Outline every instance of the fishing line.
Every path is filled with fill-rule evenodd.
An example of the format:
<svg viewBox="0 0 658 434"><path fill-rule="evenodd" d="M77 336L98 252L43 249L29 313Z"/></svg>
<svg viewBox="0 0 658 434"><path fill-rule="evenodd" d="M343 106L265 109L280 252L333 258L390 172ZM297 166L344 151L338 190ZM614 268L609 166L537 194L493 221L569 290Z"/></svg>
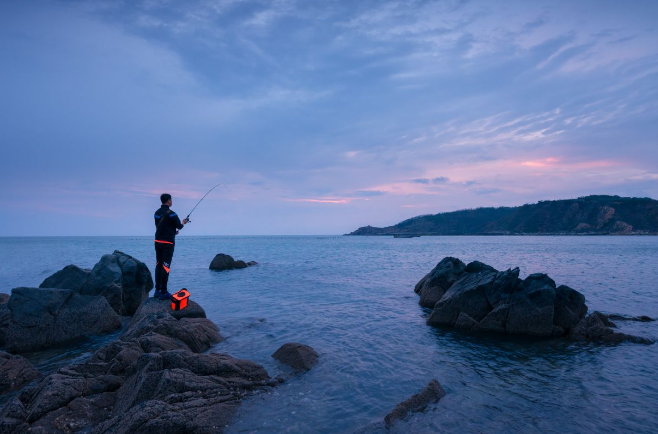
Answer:
<svg viewBox="0 0 658 434"><path fill-rule="evenodd" d="M220 183L211 188L197 203L187 216L186 218L188 222L192 222L191 221L189 218L190 216L197 207L203 200L207 195L217 187L221 185L225 186L226 188L226 185L222 183Z"/></svg>

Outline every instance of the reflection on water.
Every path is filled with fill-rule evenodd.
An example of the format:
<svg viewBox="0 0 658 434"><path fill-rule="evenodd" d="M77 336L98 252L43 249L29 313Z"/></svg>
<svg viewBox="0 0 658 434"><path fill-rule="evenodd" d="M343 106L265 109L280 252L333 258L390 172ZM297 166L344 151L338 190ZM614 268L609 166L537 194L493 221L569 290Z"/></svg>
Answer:
<svg viewBox="0 0 658 434"><path fill-rule="evenodd" d="M448 393L439 404L394 426L391 432L583 432L590 431L655 433L658 403L658 347L632 344L612 346L570 342L562 339L538 340L478 334L426 327L427 310L419 307L412 286L444 256L455 256L467 262L476 259L502 269L519 266L523 277L535 272L546 272L559 284L566 284L585 293L590 309L657 317L658 237L425 237L412 239L333 237L181 237L177 245L170 278L171 290L186 286L227 338L211 350L258 361L274 376L280 374L290 379L280 387L251 398L243 406L229 432L288 432L371 433L384 432L383 416L399 402L422 389L433 377L439 380ZM90 268L102 254L118 249L144 260L151 268L155 261L150 239L132 237L98 238L64 238L0 239L1 280L6 287L38 285L46 276L70 262ZM293 341L309 344L320 353L320 363L308 373L296 376L269 357L281 344ZM221 252L261 264L248 269L219 273L207 269L214 255ZM72 354L45 353L33 358L41 369L49 369L70 357L85 358L79 347ZM658 338L658 323L619 323L625 331Z"/></svg>

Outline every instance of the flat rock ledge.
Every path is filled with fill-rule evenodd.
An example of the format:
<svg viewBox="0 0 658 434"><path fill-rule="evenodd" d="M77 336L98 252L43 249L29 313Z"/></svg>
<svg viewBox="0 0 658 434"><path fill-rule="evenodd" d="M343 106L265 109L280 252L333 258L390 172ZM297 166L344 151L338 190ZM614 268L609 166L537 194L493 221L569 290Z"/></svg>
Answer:
<svg viewBox="0 0 658 434"><path fill-rule="evenodd" d="M222 339L217 326L206 318L175 318L167 312L155 312L144 315L129 327L121 337L96 351L88 361L59 369L36 383L25 388L0 411L0 433L42 432L55 433L189 433L221 433L234 416L243 398L264 387L275 385L263 367L251 361L236 359L226 354L202 353Z"/></svg>
<svg viewBox="0 0 658 434"><path fill-rule="evenodd" d="M519 278L519 267L501 272L488 265L477 261L466 264L454 257L446 257L438 263L436 267L419 281L414 290L420 296L419 305L433 309L427 320L427 325L455 327L459 329L545 337L563 336L579 340L588 340L617 343L626 342L649 344L655 343L653 339L625 334L615 330L616 326L607 315L597 312L587 315L588 308L583 294L565 285L557 286L550 277L542 273L532 274L523 280ZM649 317L636 317L641 321L648 321Z"/></svg>
<svg viewBox="0 0 658 434"><path fill-rule="evenodd" d="M310 346L299 343L287 343L283 345L272 354L272 357L280 362L289 366L298 371L308 371L317 364L319 356L315 350Z"/></svg>
<svg viewBox="0 0 658 434"><path fill-rule="evenodd" d="M144 301L131 320L131 324L135 324L144 317L156 313L166 313L177 319L188 318L206 318L206 314L204 309L199 304L192 300L188 299L188 305L184 309L176 311L171 308L171 300L162 300L151 297Z"/></svg>
<svg viewBox="0 0 658 434"><path fill-rule="evenodd" d="M420 393L416 394L404 401L398 404L390 413L385 416L384 421L387 429L391 427L396 421L403 420L410 416L412 413L424 411L429 404L435 403L445 396L446 393L440 384L436 379L433 379Z"/></svg>
<svg viewBox="0 0 658 434"><path fill-rule="evenodd" d="M18 389L28 383L41 376L40 374L27 359L17 355L13 355L0 350L0 393L4 393L9 391Z"/></svg>
<svg viewBox="0 0 658 434"><path fill-rule="evenodd" d="M257 265L257 262L253 261L246 262L242 260L234 260L234 258L229 255L224 254L220 253L215 256L211 262L209 269L217 271L223 271L237 269L241 269Z"/></svg>

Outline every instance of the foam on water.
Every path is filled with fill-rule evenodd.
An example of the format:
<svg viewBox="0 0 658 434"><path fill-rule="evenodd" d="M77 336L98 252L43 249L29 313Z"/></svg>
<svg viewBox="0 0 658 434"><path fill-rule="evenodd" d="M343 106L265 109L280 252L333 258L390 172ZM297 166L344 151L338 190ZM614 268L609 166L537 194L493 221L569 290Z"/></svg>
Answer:
<svg viewBox="0 0 658 434"><path fill-rule="evenodd" d="M257 395L245 402L229 432L286 432L369 433L384 432L383 416L399 402L422 389L433 377L439 380L448 393L440 403L393 427L392 432L524 432L533 431L569 433L593 431L650 433L658 428L658 346L627 344L613 346L570 342L559 339L539 341L430 328L424 324L428 311L419 307L412 287L444 256L456 256L466 262L477 259L500 269L520 266L522 278L534 272L546 272L559 284L566 284L584 293L591 310L658 317L658 237L427 237L408 239L373 237L179 237L170 277L170 290L187 287L228 339L210 350L260 362L272 376L283 374L291 379L271 392ZM46 276L70 263L91 268L101 255L119 249L144 261L152 268L155 261L151 237L71 237L67 238L0 238L1 293L17 286L37 286ZM309 344L320 353L320 363L308 373L295 376L269 357L281 344L293 341ZM64 350L37 353L31 356L41 370L49 370L65 362L66 358L84 359L88 342ZM221 251L239 259L259 261L257 267L220 273L207 270L212 257ZM658 338L658 323L619 323L624 331Z"/></svg>

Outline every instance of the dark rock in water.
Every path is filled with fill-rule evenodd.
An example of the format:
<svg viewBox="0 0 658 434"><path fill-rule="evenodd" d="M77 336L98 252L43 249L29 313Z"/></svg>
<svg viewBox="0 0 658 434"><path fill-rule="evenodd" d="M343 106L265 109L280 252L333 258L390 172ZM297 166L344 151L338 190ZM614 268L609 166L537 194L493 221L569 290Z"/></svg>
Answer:
<svg viewBox="0 0 658 434"><path fill-rule="evenodd" d="M651 322L655 321L655 319L645 315L637 316L632 316L617 314L610 314L608 315L607 315L609 319L614 320L628 321L647 322Z"/></svg>
<svg viewBox="0 0 658 434"><path fill-rule="evenodd" d="M554 281L544 274L534 274L527 277L512 295L510 302L510 307L506 327L506 333L520 334L538 336L551 336L553 328L553 321L555 306L555 293L556 287Z"/></svg>
<svg viewBox="0 0 658 434"><path fill-rule="evenodd" d="M258 389L270 384L267 372L261 366L249 361L236 359L224 354L198 354L221 340L218 328L206 318L183 318L178 320L167 313L160 312L142 316L117 340L101 348L86 362L62 368L23 390L18 396L4 406L0 413L0 425L3 433L42 432L143 433L185 432L206 433L221 432L231 420L242 399Z"/></svg>
<svg viewBox="0 0 658 434"><path fill-rule="evenodd" d="M420 393L413 395L413 396L397 405L384 419L386 427L390 428L396 421L406 419L411 413L424 411L429 404L438 402L446 393L438 381L434 378Z"/></svg>
<svg viewBox="0 0 658 434"><path fill-rule="evenodd" d="M654 344L654 340L642 337L630 335L613 330L616 326L609 318L608 316L596 311L580 320L578 324L570 330L569 337L578 340L589 340L614 343L629 342L647 344Z"/></svg>
<svg viewBox="0 0 658 434"><path fill-rule="evenodd" d="M217 271L222 271L229 270L246 268L253 265L258 265L255 261L246 262L241 260L234 260L231 256L224 254L217 254L213 259L210 264L209 269Z"/></svg>
<svg viewBox="0 0 658 434"><path fill-rule="evenodd" d="M272 357L298 371L307 371L317 364L318 356L314 349L309 346L299 343L286 343L273 353Z"/></svg>
<svg viewBox="0 0 658 434"><path fill-rule="evenodd" d="M28 360L20 356L7 353L3 351L0 351L0 393L17 389L39 377L40 375Z"/></svg>
<svg viewBox="0 0 658 434"><path fill-rule="evenodd" d="M12 352L23 352L36 350L57 345L88 335L105 333L121 327L121 319L111 308L104 297L80 295L71 290L65 289L25 288L14 288L8 304L11 316L6 332L6 348Z"/></svg>
<svg viewBox="0 0 658 434"><path fill-rule="evenodd" d="M177 319L186 318L206 318L205 310L197 303L188 299L188 304L186 308L176 311L171 308L171 301L158 299L151 297L144 301L136 312L132 319L132 325L142 318L151 314L160 312L167 313Z"/></svg>
<svg viewBox="0 0 658 434"><path fill-rule="evenodd" d="M440 261L434 269L419 281L414 290L420 297L419 304L424 307L433 308L436 303L441 299L447 290L457 279L463 272L466 266L463 262L456 258L447 257Z"/></svg>
<svg viewBox="0 0 658 434"><path fill-rule="evenodd" d="M643 342L647 339L614 332L610 321L599 314L585 318L587 311L584 295L565 285L557 287L554 281L545 274L532 274L524 280L519 279L519 268L500 272L485 264L475 261L465 266L457 258L447 257L415 286L415 292L421 294L429 288L434 288L431 296L441 295L427 321L430 326L449 326L461 329L545 337L558 336L568 336L577 339L605 340L611 342L624 341ZM433 277L438 281L442 273L449 274L450 279L444 279L440 285L429 283ZM641 321L649 317L637 317Z"/></svg>
<svg viewBox="0 0 658 434"><path fill-rule="evenodd" d="M87 282L87 281L92 270L86 269L82 269L75 265L71 264L58 271L49 277L45 279L39 287L42 288L53 288L70 289L76 292L80 292Z"/></svg>
<svg viewBox="0 0 658 434"><path fill-rule="evenodd" d="M111 307L120 315L133 315L153 287L153 280L147 266L142 262L120 251L116 251L112 254L103 255L99 261L92 270L85 270L71 264L44 280L39 288L53 288L70 289L83 295L100 295L106 298Z"/></svg>
<svg viewBox="0 0 658 434"><path fill-rule="evenodd" d="M587 312L587 308L584 295L566 285L562 285L556 288L553 323L565 330L570 328L581 319L584 318Z"/></svg>

